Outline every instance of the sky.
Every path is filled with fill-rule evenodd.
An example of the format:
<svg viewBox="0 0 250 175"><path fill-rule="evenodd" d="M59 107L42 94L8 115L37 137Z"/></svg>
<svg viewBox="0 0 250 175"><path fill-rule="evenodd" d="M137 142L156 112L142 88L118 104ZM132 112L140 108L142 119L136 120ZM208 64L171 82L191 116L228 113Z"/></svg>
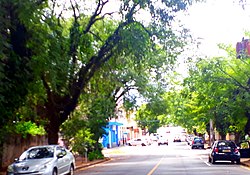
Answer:
<svg viewBox="0 0 250 175"><path fill-rule="evenodd" d="M241 41L242 37L246 38L244 34L246 30L250 32L250 0L247 0L248 5L247 3L244 10L239 3L240 0L206 0L206 3L200 3L192 5L188 10L189 14L181 17L181 21L185 24L186 27L190 28L192 35L196 37L196 38L200 38L202 54L209 56L217 56L221 53L216 45L219 43L229 44L236 45L236 41Z"/></svg>
<svg viewBox="0 0 250 175"><path fill-rule="evenodd" d="M248 2L245 6L245 11L239 3L240 0L204 0L207 2L198 3L194 3L188 10L189 15L184 14L184 13L179 16L181 23L184 23L186 27L190 29L193 37L200 38L201 44L200 49L203 55L216 56L221 53L218 49L217 44L220 43L231 44L236 45L236 42L241 40L244 35L244 31L246 30L250 31L250 0L242 0ZM118 0L110 0L110 2L106 5L104 9L104 13L118 11L120 5ZM144 12L142 15L142 19L147 21L151 17L145 17ZM92 1L88 2L91 3Z"/></svg>

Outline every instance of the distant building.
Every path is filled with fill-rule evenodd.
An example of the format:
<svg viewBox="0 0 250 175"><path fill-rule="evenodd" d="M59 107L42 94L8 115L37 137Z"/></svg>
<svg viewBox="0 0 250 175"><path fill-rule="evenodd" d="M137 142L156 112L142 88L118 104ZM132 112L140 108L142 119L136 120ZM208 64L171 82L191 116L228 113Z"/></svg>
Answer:
<svg viewBox="0 0 250 175"><path fill-rule="evenodd" d="M126 112L126 111L123 106L123 99L121 98L117 103L117 105L115 111L115 115L114 117L109 119L108 125L104 128L106 132L106 136L104 134L101 142L104 148L109 148L116 147L118 146L127 144L128 140L142 136L142 129L138 128L137 124L134 119L135 119L135 111Z"/></svg>
<svg viewBox="0 0 250 175"><path fill-rule="evenodd" d="M241 42L237 42L236 47L237 58L250 58L250 41L249 39L245 39L243 37Z"/></svg>

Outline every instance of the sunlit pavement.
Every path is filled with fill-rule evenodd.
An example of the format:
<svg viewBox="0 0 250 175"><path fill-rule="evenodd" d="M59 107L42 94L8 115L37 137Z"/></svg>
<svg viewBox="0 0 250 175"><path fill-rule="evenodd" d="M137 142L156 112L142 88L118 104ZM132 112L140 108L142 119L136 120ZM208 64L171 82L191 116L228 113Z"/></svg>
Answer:
<svg viewBox="0 0 250 175"><path fill-rule="evenodd" d="M205 145L205 149L191 149L191 147L185 142L171 142L170 140L169 145L162 145L158 146L156 142L149 146L131 146L125 145L108 149L104 149L103 152L104 156L110 158L118 158L116 157L127 155L127 156L132 155L142 155L146 153L144 152L150 152L151 154L158 155L167 154L171 155L171 154L175 155L176 154L176 150L178 150L178 145L186 145L183 151L183 147L181 148L180 153L184 156L190 156L190 155L194 156L198 156L206 161L208 158L209 149L206 149L208 145ZM242 165L249 167L250 167L250 158L241 158Z"/></svg>
<svg viewBox="0 0 250 175"><path fill-rule="evenodd" d="M137 156L139 157L149 153L154 156L158 156L167 155L173 157L178 157L178 155L188 158L190 157L194 158L195 157L203 161L207 166L211 166L211 165L208 161L208 157L209 149L190 149L192 148L184 142L179 143L169 142L169 145L163 145L159 146L155 143L149 146L131 146L125 145L108 149L104 149L103 152L106 158L106 159L102 160L98 160L89 162L78 162L76 172L78 172L84 169L92 166L96 164L100 164L106 162L110 160L115 160L122 159L126 157L135 156L139 155ZM241 166L250 170L250 159L248 158L242 158L241 161L243 166ZM0 175L2 175L5 173L0 173ZM206 148L206 144L205 147Z"/></svg>
<svg viewBox="0 0 250 175"><path fill-rule="evenodd" d="M184 155L187 154L187 155L190 154L188 150L191 150L190 146L187 145L186 142L169 142L169 145L162 145L158 146L158 145L155 141L152 145L148 146L131 146L125 145L123 146L106 149L103 150L103 153L105 157L116 157L120 155L136 155L145 154L146 151L151 152L151 154L159 155L165 152L167 152L171 154L172 150L175 150L179 148L175 146L182 145L186 145L184 152L183 150L181 151ZM201 154L206 154L209 152L207 150L201 149L195 149L197 150L196 152L200 154L201 151L203 153ZM183 148L184 147L180 148L183 149ZM175 152L172 153L175 154Z"/></svg>

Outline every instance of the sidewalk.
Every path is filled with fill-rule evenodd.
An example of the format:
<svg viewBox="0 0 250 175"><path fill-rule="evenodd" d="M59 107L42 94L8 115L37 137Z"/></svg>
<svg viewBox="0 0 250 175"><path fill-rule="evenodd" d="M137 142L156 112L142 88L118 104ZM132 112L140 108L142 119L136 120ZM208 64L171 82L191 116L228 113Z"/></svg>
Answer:
<svg viewBox="0 0 250 175"><path fill-rule="evenodd" d="M241 158L241 163L242 165L250 168L250 158Z"/></svg>

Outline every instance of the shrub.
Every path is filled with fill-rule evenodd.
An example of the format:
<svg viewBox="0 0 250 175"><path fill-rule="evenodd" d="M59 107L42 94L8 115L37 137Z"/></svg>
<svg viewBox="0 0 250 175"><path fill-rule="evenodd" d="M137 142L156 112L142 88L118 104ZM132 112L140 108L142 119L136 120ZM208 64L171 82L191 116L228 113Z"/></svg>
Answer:
<svg viewBox="0 0 250 175"><path fill-rule="evenodd" d="M104 157L104 156L101 151L97 150L93 151L88 154L88 156L89 161L92 161L98 159L103 159Z"/></svg>

